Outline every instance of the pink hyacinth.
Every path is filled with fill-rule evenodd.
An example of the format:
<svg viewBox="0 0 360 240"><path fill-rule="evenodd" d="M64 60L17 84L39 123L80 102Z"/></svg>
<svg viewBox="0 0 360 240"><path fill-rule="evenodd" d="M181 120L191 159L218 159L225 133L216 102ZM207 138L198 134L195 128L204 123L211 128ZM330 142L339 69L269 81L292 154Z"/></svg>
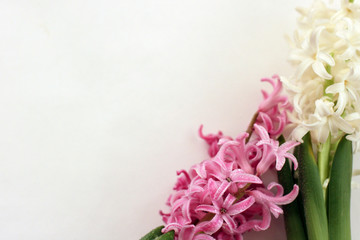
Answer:
<svg viewBox="0 0 360 240"><path fill-rule="evenodd" d="M224 222L226 223L231 233L232 231L233 233L237 225L233 218L233 216L237 215L243 212L254 204L255 200L252 196L248 197L240 202L236 203L234 202L238 199L231 194L228 194L225 199L221 198L217 200L212 199L212 204L206 205L199 205L195 211L201 211L215 214L210 221L204 222L201 226L201 230L208 234L212 234L218 231L222 226Z"/></svg>
<svg viewBox="0 0 360 240"><path fill-rule="evenodd" d="M258 115L256 123L263 126L267 131L271 137L277 138L282 132L286 124L288 124L287 112L294 110L292 106L289 102L288 99L285 95L281 95L282 88L282 84L278 75L275 75L271 78L264 78L260 81L271 83L273 90L270 94L263 90L262 91L263 96L263 100L260 104L258 110Z"/></svg>
<svg viewBox="0 0 360 240"><path fill-rule="evenodd" d="M289 141L280 145L276 138L280 134L287 121L286 112L291 110L286 97L280 95L281 83L276 75L271 79L264 79L273 85L274 91L270 94L263 92L264 100L259 107L259 112L251 136L247 133L241 133L237 138L226 137L220 132L216 134L203 135L201 126L198 133L209 145L208 151L210 158L191 167L189 171L182 170L178 172L178 179L174 187L175 193L170 196L167 203L170 209L169 213L160 212L165 223L164 232L175 230L175 239L181 240L202 239L208 240L217 239L241 240L243 233L252 230L258 231L267 229L271 221L271 213L275 218L282 214L282 210L279 206L292 202L298 194L298 186L294 185L293 190L285 196L282 186L276 183L265 184L262 179L263 174L272 169L280 170L284 165L286 158L290 159L296 169L297 161L289 151L299 143ZM270 191L275 188L277 193Z"/></svg>
<svg viewBox="0 0 360 240"><path fill-rule="evenodd" d="M295 171L298 165L296 158L290 153L288 151L300 144L299 142L289 141L279 146L279 142L270 138L267 131L261 126L255 124L254 126L256 134L261 138L256 145L259 146L263 146L266 157L261 160L257 166L257 171L260 175L267 171L273 162L276 162L276 167L275 165L276 170L280 171L284 165L286 160L285 158L289 158L293 162Z"/></svg>

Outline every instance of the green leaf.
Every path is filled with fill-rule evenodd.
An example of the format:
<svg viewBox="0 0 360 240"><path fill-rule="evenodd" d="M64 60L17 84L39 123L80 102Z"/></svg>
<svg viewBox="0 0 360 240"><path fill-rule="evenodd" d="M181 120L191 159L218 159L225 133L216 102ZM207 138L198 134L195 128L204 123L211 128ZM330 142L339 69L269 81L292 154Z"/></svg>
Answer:
<svg viewBox="0 0 360 240"><path fill-rule="evenodd" d="M330 180L328 186L328 210L329 228L329 232L330 240L334 239L351 240L350 217L350 202L351 188L352 166L352 145L351 141L349 141L344 137L340 142L338 146L334 157L332 166L330 174Z"/></svg>
<svg viewBox="0 0 360 240"><path fill-rule="evenodd" d="M168 232L162 235L157 238L154 239L158 240L172 240L174 239L174 235L175 235L174 231L169 231L171 232Z"/></svg>
<svg viewBox="0 0 360 240"><path fill-rule="evenodd" d="M298 240L305 240L307 239L303 221L302 220L301 213L299 209L300 207L298 203L299 197L291 203L282 207L284 211L285 229L286 229L287 239ZM277 172L278 176L279 183L283 186L284 190L284 195L290 193L294 185L294 181L290 167L288 159L285 164L281 170ZM281 145L284 141L283 135L278 139Z"/></svg>
<svg viewBox="0 0 360 240"><path fill-rule="evenodd" d="M318 170L313 152L310 134L310 132L303 137L303 142L300 146L299 160L299 185L301 194L303 201L304 210L306 223L307 234L309 240L328 240L328 227L325 204L322 187Z"/></svg>
<svg viewBox="0 0 360 240"><path fill-rule="evenodd" d="M140 239L141 240L153 240L162 235L163 235L161 231L164 227L165 226L160 226L156 228L150 231L150 232Z"/></svg>

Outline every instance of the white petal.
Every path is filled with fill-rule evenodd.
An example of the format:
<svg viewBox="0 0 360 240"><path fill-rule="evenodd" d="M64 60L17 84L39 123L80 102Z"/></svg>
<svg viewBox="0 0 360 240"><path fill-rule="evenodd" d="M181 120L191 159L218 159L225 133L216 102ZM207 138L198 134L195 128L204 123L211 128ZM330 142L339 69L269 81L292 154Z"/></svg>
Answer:
<svg viewBox="0 0 360 240"><path fill-rule="evenodd" d="M347 86L348 93L349 93L352 98L355 102L358 102L359 98L359 94L358 93L355 89L350 86Z"/></svg>
<svg viewBox="0 0 360 240"><path fill-rule="evenodd" d="M354 132L353 134L346 136L347 139L353 142L353 152L358 152L360 149L360 136L359 132Z"/></svg>
<svg viewBox="0 0 360 240"><path fill-rule="evenodd" d="M360 140L359 136L360 136L358 133L359 132L356 132L352 134L347 136L346 138L351 141L359 141Z"/></svg>
<svg viewBox="0 0 360 240"><path fill-rule="evenodd" d="M329 126L326 124L320 127L315 130L316 131L317 139L319 143L323 143L326 142L327 139L329 135Z"/></svg>
<svg viewBox="0 0 360 240"><path fill-rule="evenodd" d="M353 112L355 113L348 114L345 118L346 121L351 121L360 120L360 113L358 112Z"/></svg>
<svg viewBox="0 0 360 240"><path fill-rule="evenodd" d="M346 17L346 12L348 12L344 9L342 9L340 10L334 14L331 18L332 23L333 22L336 22L344 18L345 15Z"/></svg>
<svg viewBox="0 0 360 240"><path fill-rule="evenodd" d="M303 137L309 130L305 128L304 127L299 125L299 126L295 128L291 134L291 138L297 140L295 141L303 142L302 139Z"/></svg>
<svg viewBox="0 0 360 240"><path fill-rule="evenodd" d="M311 123L307 123L303 122L302 125L308 129L311 130L315 130L320 127L326 124L327 122L327 118L325 117L321 118L313 116L314 117L310 120L312 121Z"/></svg>
<svg viewBox="0 0 360 240"><path fill-rule="evenodd" d="M334 125L335 126L337 127L344 132L350 134L348 133L352 133L354 130L354 128L347 122L342 118L340 116L334 115L332 118L331 116L331 120Z"/></svg>
<svg viewBox="0 0 360 240"><path fill-rule="evenodd" d="M302 110L299 103L300 101L301 94L296 94L293 101L295 111L300 114L302 114Z"/></svg>
<svg viewBox="0 0 360 240"><path fill-rule="evenodd" d="M320 51L319 53L318 51L317 58L320 60L326 63L331 66L334 66L335 64L335 62L332 56L324 52Z"/></svg>
<svg viewBox="0 0 360 240"><path fill-rule="evenodd" d="M314 60L313 60L309 58L307 59L306 59L300 63L295 74L295 78L298 79L300 79L303 75L306 70L313 64Z"/></svg>
<svg viewBox="0 0 360 240"><path fill-rule="evenodd" d="M348 48L343 52L344 53L340 55L340 59L341 58L345 60L347 60L351 58L355 55L356 49L353 47L352 46L348 46Z"/></svg>
<svg viewBox="0 0 360 240"><path fill-rule="evenodd" d="M285 77L281 76L280 79L280 80L283 84L283 86L289 90L290 90L295 93L299 93L301 90L301 88L292 83Z"/></svg>
<svg viewBox="0 0 360 240"><path fill-rule="evenodd" d="M343 112L348 102L348 94L345 92L340 92L338 98L336 106L336 114L341 115Z"/></svg>
<svg viewBox="0 0 360 240"><path fill-rule="evenodd" d="M335 94L341 92L345 90L345 87L344 82L340 82L342 83L336 83L331 85L326 88L325 92L328 93Z"/></svg>
<svg viewBox="0 0 360 240"><path fill-rule="evenodd" d="M332 79L332 76L326 71L325 67L321 62L317 61L315 61L312 65L312 67L315 73L319 76L323 78L328 80Z"/></svg>
<svg viewBox="0 0 360 240"><path fill-rule="evenodd" d="M331 133L332 136L337 136L337 134L339 130L338 126L333 122L331 118L329 118L328 123L329 129ZM325 140L324 143L326 140L325 138Z"/></svg>
<svg viewBox="0 0 360 240"><path fill-rule="evenodd" d="M334 103L332 102L327 101L323 99L318 99L320 100L316 100L315 105L316 105L315 114L317 114L321 117L326 117L333 114L334 113L333 108Z"/></svg>
<svg viewBox="0 0 360 240"><path fill-rule="evenodd" d="M321 33L325 28L324 26L319 26L321 27L317 27L312 33L310 37L309 46L313 53L316 53L319 47L319 40Z"/></svg>
<svg viewBox="0 0 360 240"><path fill-rule="evenodd" d="M347 80L356 82L356 80L357 82L359 78L360 80L360 68L359 64L352 64L351 67L349 74L347 78Z"/></svg>

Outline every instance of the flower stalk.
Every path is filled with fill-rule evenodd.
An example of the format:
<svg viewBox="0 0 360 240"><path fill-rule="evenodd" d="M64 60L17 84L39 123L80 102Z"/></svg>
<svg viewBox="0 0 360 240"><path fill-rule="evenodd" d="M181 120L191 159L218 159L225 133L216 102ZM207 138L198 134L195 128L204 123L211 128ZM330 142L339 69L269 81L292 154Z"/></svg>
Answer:
<svg viewBox="0 0 360 240"><path fill-rule="evenodd" d="M331 145L331 136L330 134L326 142L322 144L320 144L317 157L318 161L318 166L320 178L320 182L322 186L327 178L329 177L329 169L330 165L329 164ZM323 190L324 196L325 197L326 190Z"/></svg>

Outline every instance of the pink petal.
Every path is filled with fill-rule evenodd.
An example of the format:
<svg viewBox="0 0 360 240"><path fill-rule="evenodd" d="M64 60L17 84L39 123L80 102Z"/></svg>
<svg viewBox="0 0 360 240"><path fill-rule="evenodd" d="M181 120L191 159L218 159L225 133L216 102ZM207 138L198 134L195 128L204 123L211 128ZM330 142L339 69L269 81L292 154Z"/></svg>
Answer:
<svg viewBox="0 0 360 240"><path fill-rule="evenodd" d="M193 239L193 237L195 233L195 226L193 225L187 225L189 226L184 226L180 231L178 236L178 240L184 240Z"/></svg>
<svg viewBox="0 0 360 240"><path fill-rule="evenodd" d="M220 149L217 155L217 157L218 157L224 161L225 161L225 156L231 154L233 158L233 162L234 160L240 165L241 169L245 171L245 172L252 173L253 169L250 164L245 154L245 138L246 134L241 134L237 139L237 141L229 141L224 144Z"/></svg>
<svg viewBox="0 0 360 240"><path fill-rule="evenodd" d="M255 198L251 196L242 201L233 205L229 208L228 209L227 214L232 215L236 215L242 212L243 212L253 205L255 202Z"/></svg>
<svg viewBox="0 0 360 240"><path fill-rule="evenodd" d="M208 234L212 234L219 230L221 227L223 223L223 218L218 214L216 214L211 221L205 222L204 221L201 225L197 225L199 226L199 230L204 232Z"/></svg>
<svg viewBox="0 0 360 240"><path fill-rule="evenodd" d="M201 211L214 213L215 214L219 212L214 208L216 207L209 205L200 205L196 207L195 212L199 212Z"/></svg>
<svg viewBox="0 0 360 240"><path fill-rule="evenodd" d="M298 167L298 162L294 155L289 153L287 153L283 155L292 161L294 165L294 167L295 171Z"/></svg>
<svg viewBox="0 0 360 240"><path fill-rule="evenodd" d="M266 130L268 131L272 129L273 128L273 124L271 118L265 113L261 112L260 111L259 116L261 119Z"/></svg>
<svg viewBox="0 0 360 240"><path fill-rule="evenodd" d="M270 139L268 133L265 128L259 125L255 124L254 123L255 132L258 134L262 141L263 140L268 140Z"/></svg>
<svg viewBox="0 0 360 240"><path fill-rule="evenodd" d="M269 209L265 206L263 206L262 213L263 218L260 224L256 226L255 225L255 230L259 231L260 230L265 230L269 228L271 220L271 215Z"/></svg>
<svg viewBox="0 0 360 240"><path fill-rule="evenodd" d="M284 196L280 197L275 197L274 200L275 200L274 203L282 205L288 204L295 200L296 196L297 197L299 190L299 188L295 183L294 186L291 192Z"/></svg>
<svg viewBox="0 0 360 240"><path fill-rule="evenodd" d="M229 228L230 232L233 232L236 227L236 224L234 220L227 214L223 214L222 216L224 220L227 224Z"/></svg>
<svg viewBox="0 0 360 240"><path fill-rule="evenodd" d="M236 199L233 195L229 194L228 194L224 201L223 205L221 206L228 210L232 205L233 203Z"/></svg>
<svg viewBox="0 0 360 240"><path fill-rule="evenodd" d="M261 175L267 171L271 165L276 159L274 155L270 153L269 152L268 147L264 147L263 157L262 158L258 164L257 167L257 174L260 175Z"/></svg>
<svg viewBox="0 0 360 240"><path fill-rule="evenodd" d="M230 177L233 182L248 183L258 183L258 184L262 183L262 180L255 175L251 174L248 174L241 171L240 172L238 168L237 170L234 170L230 175Z"/></svg>
<svg viewBox="0 0 360 240"><path fill-rule="evenodd" d="M260 203L262 200L260 199L262 199L268 202L274 203L278 205L283 205L291 203L297 196L299 191L299 188L295 183L294 186L291 192L284 196L279 197L277 196L275 197L267 195L260 191L256 190L253 191L249 194L254 195L255 198L259 199Z"/></svg>
<svg viewBox="0 0 360 240"><path fill-rule="evenodd" d="M252 229L253 229L257 228L255 227L261 224L261 220L251 220L249 221L244 223L239 226L236 230L237 233L240 234L244 233Z"/></svg>
<svg viewBox="0 0 360 240"><path fill-rule="evenodd" d="M284 190L282 186L283 185L279 185L281 184L274 182L272 182L268 184L267 189L270 190L275 187L276 187L276 197L282 196L284 192Z"/></svg>
<svg viewBox="0 0 360 240"><path fill-rule="evenodd" d="M231 183L225 180L225 182L224 180L218 188L213 197L215 201L216 200L217 200L222 197L225 192L229 187L231 184Z"/></svg>
<svg viewBox="0 0 360 240"><path fill-rule="evenodd" d="M161 232L164 233L165 233L169 231L174 230L176 232L183 227L182 226L182 225L178 223L171 223L169 224L168 224L163 228Z"/></svg>
<svg viewBox="0 0 360 240"><path fill-rule="evenodd" d="M186 197L182 197L184 198L181 198L175 201L172 206L172 212L171 210L172 214L174 212L179 208L181 208L186 200Z"/></svg>
<svg viewBox="0 0 360 240"><path fill-rule="evenodd" d="M277 153L276 156L276 170L279 171L281 170L285 163L285 157L280 155L280 157Z"/></svg>
<svg viewBox="0 0 360 240"><path fill-rule="evenodd" d="M275 131L275 129L271 129L270 131L273 136L277 136L281 134L283 131L287 121L286 114L286 112L282 112L284 113L278 113L283 115L278 116L277 119L278 120L277 123L278 127Z"/></svg>
<svg viewBox="0 0 360 240"><path fill-rule="evenodd" d="M190 223L191 222L190 207L191 200L187 200L184 204L182 208L182 214L184 217L186 221L186 223Z"/></svg>
<svg viewBox="0 0 360 240"><path fill-rule="evenodd" d="M283 143L280 147L279 145L279 150L277 151L282 152L286 152L290 150L296 146L300 144L300 142L290 141Z"/></svg>
<svg viewBox="0 0 360 240"><path fill-rule="evenodd" d="M209 235L203 234L198 234L192 239L195 240L217 240ZM186 240L188 239L183 239Z"/></svg>
<svg viewBox="0 0 360 240"><path fill-rule="evenodd" d="M282 208L281 208L275 204L270 204L270 209L271 213L276 217L274 218L278 218L280 214L283 214L283 212Z"/></svg>
<svg viewBox="0 0 360 240"><path fill-rule="evenodd" d="M214 198L218 190L219 186L219 181L216 181L211 178L210 180L209 178L208 185L208 190L211 197L211 198L215 199Z"/></svg>

